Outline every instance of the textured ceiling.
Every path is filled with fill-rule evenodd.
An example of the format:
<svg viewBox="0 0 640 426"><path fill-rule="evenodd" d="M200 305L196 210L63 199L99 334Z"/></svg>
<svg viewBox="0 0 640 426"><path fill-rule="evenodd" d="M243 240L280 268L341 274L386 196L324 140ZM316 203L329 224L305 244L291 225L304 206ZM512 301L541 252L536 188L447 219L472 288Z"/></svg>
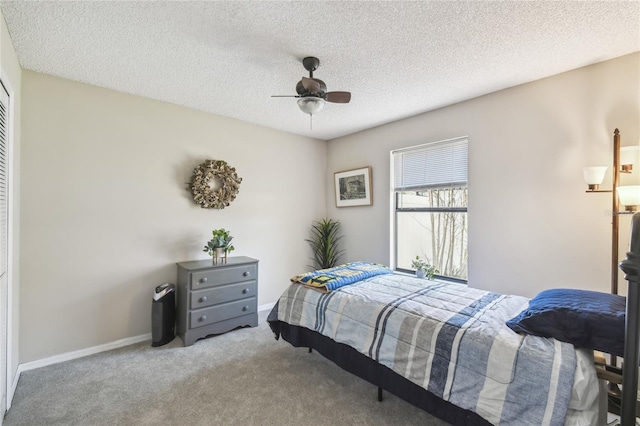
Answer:
<svg viewBox="0 0 640 426"><path fill-rule="evenodd" d="M242 1L188 2L148 1L136 2L2 1L1 7L22 68L181 105L297 134L328 140L467 99L640 50L640 1L526 1L324 2L246 2ZM330 90L352 91L351 104L329 104L313 118L313 131L308 117L298 109L295 98L274 98L270 95L295 94L295 85L306 73L300 60L306 56L317 56L322 63L313 76L324 80Z"/></svg>

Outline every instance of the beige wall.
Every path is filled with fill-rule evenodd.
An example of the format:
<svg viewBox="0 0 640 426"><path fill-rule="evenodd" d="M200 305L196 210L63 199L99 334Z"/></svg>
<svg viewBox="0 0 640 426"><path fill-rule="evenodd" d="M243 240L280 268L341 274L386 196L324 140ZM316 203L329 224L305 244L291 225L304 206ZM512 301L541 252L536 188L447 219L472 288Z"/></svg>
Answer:
<svg viewBox="0 0 640 426"><path fill-rule="evenodd" d="M293 135L210 114L32 72L23 71L22 218L20 361L26 362L150 332L151 300L153 287L164 282L176 282L175 262L208 258L201 250L214 228L226 228L234 235L235 254L259 258L259 305L275 302L293 274L306 270L309 253L304 239L312 221L325 216L326 142ZM223 159L236 168L243 179L237 199L225 210L202 209L193 203L186 187L194 167L207 159Z"/></svg>
<svg viewBox="0 0 640 426"><path fill-rule="evenodd" d="M588 165L611 164L613 129L620 128L623 145L637 145L640 140L640 54L636 53L488 95L441 109L334 140L329 142L327 179L328 215L343 223L348 260L361 259L390 264L390 150L430 142L463 136L469 136L469 282L471 286L502 292L532 296L544 288L569 287L608 291L610 280L610 194L586 194L581 168ZM373 168L374 206L368 207L336 208L333 200L333 173L369 165ZM627 250L629 216L621 219L621 257ZM634 176L640 182L637 171Z"/></svg>
<svg viewBox="0 0 640 426"><path fill-rule="evenodd" d="M10 382L15 381L19 360L19 307L20 273L19 269L20 255L20 152L21 130L21 79L22 71L18 61L2 14L0 12L0 66L4 83L10 85L14 108L11 120L12 143L9 147L9 179L10 209L9 214L11 254L10 252L9 290L11 302L10 312L11 316L9 326L10 351L8 355L8 373Z"/></svg>
<svg viewBox="0 0 640 426"><path fill-rule="evenodd" d="M260 304L274 302L293 274L306 269L308 250L304 241L311 221L326 215L342 221L348 260L365 259L389 264L390 195L389 150L461 136L470 137L470 286L529 296L549 287L572 287L609 291L610 199L607 194L584 194L582 166L611 163L612 129L621 129L623 145L637 144L640 139L640 54L634 54L530 83L335 140L326 143L204 113L27 71L23 72L22 211L20 363L150 332L150 295L155 284L175 280L175 262L206 257L200 250L213 228L226 227L236 238L237 254L260 258ZM238 199L224 211L199 209L184 189L194 166L209 158L229 161L244 179ZM373 207L334 208L333 172L372 165L374 200ZM629 217L623 217L620 254L626 250Z"/></svg>

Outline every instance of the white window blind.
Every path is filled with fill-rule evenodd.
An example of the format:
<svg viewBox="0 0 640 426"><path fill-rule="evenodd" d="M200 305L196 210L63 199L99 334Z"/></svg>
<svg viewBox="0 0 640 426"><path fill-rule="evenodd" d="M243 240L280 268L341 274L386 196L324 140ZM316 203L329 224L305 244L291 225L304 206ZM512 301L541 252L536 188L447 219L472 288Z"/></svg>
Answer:
<svg viewBox="0 0 640 426"><path fill-rule="evenodd" d="M465 137L427 144L411 148L399 150L392 152L394 165L394 191L415 191L439 188L466 186L468 173L468 139Z"/></svg>

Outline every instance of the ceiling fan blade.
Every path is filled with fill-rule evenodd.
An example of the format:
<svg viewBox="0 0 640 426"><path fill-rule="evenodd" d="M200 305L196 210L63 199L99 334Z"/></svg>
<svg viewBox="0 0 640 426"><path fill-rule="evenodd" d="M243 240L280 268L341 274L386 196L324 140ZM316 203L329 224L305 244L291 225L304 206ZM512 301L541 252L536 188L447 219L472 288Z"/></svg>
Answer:
<svg viewBox="0 0 640 426"><path fill-rule="evenodd" d="M303 77L301 78L302 86L308 91L312 93L316 93L320 92L321 86L319 82L311 78Z"/></svg>
<svg viewBox="0 0 640 426"><path fill-rule="evenodd" d="M327 102L338 103L349 103L351 98L351 94L350 92L338 91L335 91L331 92L327 92L326 94L326 98L325 98Z"/></svg>
<svg viewBox="0 0 640 426"><path fill-rule="evenodd" d="M298 98L302 96L297 95L271 95L271 97L291 97Z"/></svg>

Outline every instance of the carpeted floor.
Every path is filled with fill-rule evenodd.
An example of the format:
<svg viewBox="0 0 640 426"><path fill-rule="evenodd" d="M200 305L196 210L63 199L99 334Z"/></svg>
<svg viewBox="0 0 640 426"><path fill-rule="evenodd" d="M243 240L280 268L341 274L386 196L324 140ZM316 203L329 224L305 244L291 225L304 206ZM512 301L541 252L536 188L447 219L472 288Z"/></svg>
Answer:
<svg viewBox="0 0 640 426"><path fill-rule="evenodd" d="M384 401L378 403L376 387L342 370L315 352L309 354L306 348L294 348L282 340L276 342L266 322L267 312L260 312L260 326L253 328L245 328L199 341L186 349L179 338L162 347L154 348L147 342L26 372L21 375L11 408L5 418L5 425L305 425L447 425L441 421L386 392Z"/></svg>

